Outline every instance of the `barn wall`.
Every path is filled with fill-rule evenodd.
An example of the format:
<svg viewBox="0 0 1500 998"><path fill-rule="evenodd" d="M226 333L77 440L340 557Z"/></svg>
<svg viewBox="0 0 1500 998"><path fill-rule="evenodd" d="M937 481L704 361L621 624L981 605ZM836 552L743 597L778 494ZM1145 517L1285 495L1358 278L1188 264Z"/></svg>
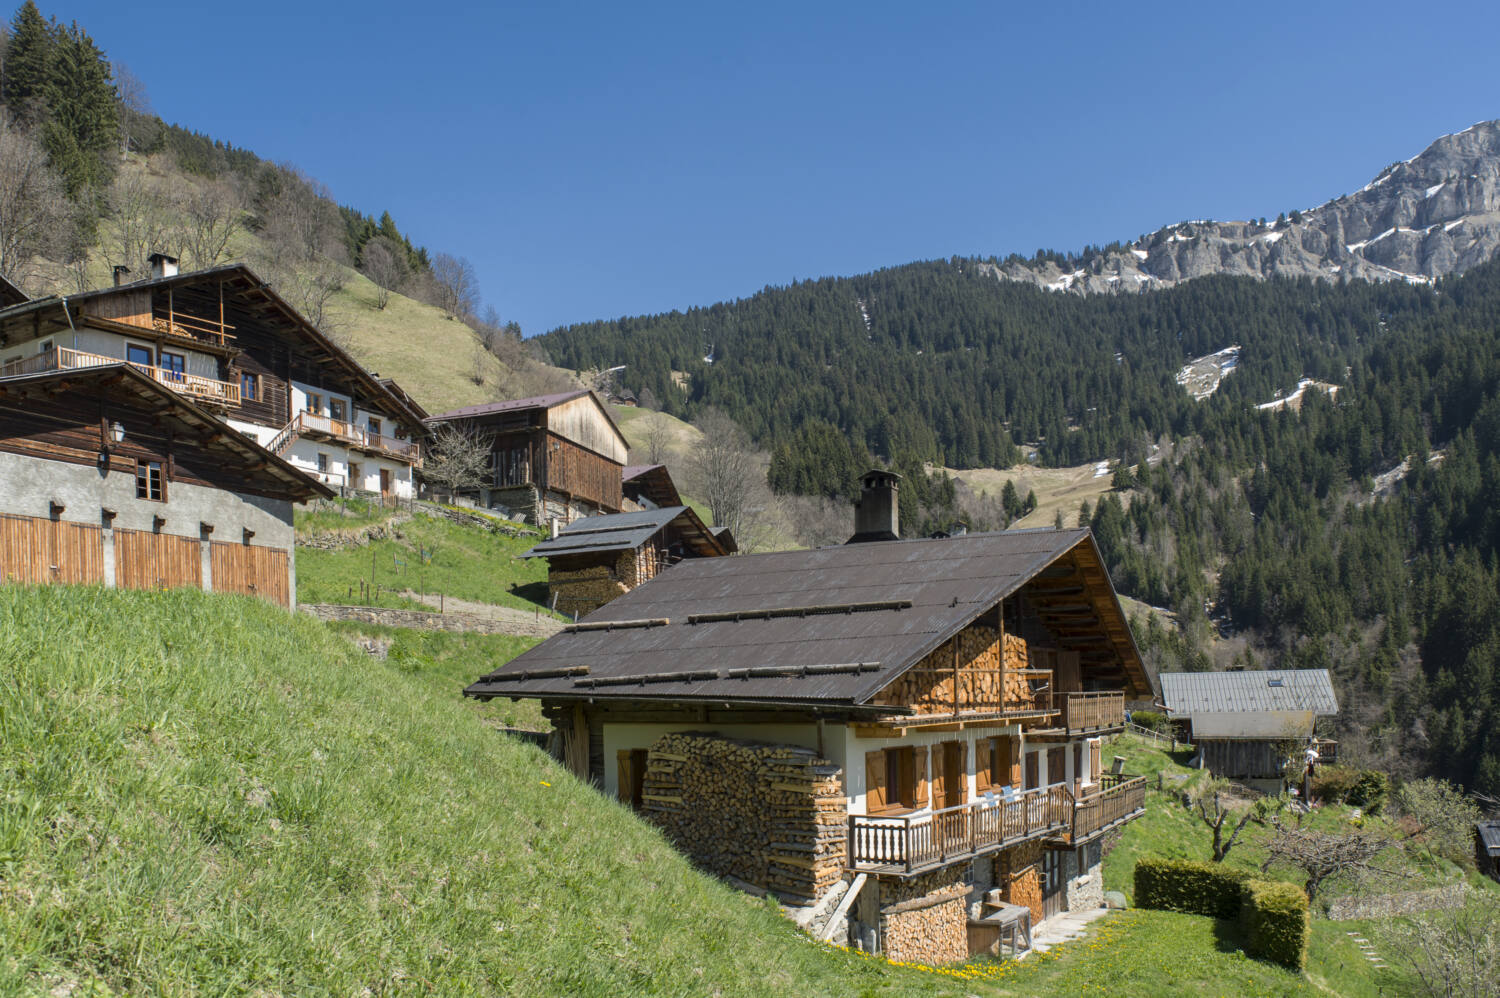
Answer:
<svg viewBox="0 0 1500 998"><path fill-rule="evenodd" d="M586 395L548 409L546 418L548 429L559 436L623 466L628 457L628 445L591 396Z"/></svg>

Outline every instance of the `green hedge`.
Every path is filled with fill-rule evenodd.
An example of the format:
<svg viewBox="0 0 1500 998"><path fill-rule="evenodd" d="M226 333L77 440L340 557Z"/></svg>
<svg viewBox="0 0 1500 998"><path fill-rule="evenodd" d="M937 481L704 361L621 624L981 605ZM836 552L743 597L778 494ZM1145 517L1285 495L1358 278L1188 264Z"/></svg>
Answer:
<svg viewBox="0 0 1500 998"><path fill-rule="evenodd" d="M1227 868L1214 863L1146 857L1139 860L1134 868L1135 902L1138 907L1233 919L1239 916L1242 902L1243 885L1252 875L1245 871Z"/></svg>
<svg viewBox="0 0 1500 998"><path fill-rule="evenodd" d="M1245 883L1241 923L1248 937L1247 952L1299 971L1304 966L1309 934L1309 907L1305 893L1293 884L1282 882L1251 880Z"/></svg>
<svg viewBox="0 0 1500 998"><path fill-rule="evenodd" d="M1282 882L1257 880L1250 871L1228 869L1213 863L1145 857L1138 861L1134 870L1135 902L1138 907L1238 920L1248 939L1246 948L1248 953L1300 970L1304 964L1309 931L1308 905L1304 892L1294 885Z"/></svg>
<svg viewBox="0 0 1500 998"><path fill-rule="evenodd" d="M1333 765L1319 767L1313 781L1313 795L1329 803L1344 803L1362 808L1370 814L1380 814L1390 795L1390 780L1385 773L1374 770L1363 770Z"/></svg>

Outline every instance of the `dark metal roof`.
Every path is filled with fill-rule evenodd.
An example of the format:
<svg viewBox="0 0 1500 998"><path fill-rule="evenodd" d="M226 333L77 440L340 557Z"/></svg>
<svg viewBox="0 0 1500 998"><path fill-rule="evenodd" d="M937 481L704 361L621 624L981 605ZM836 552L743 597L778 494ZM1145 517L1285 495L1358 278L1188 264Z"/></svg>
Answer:
<svg viewBox="0 0 1500 998"><path fill-rule="evenodd" d="M1188 718L1195 712L1212 712L1311 711L1320 715L1337 715L1338 706L1328 670L1248 670L1244 671L1197 673L1163 673L1159 676L1165 705L1174 714Z"/></svg>
<svg viewBox="0 0 1500 998"><path fill-rule="evenodd" d="M683 505L635 512L590 516L575 521L560 529L558 537L543 541L521 556L527 558L591 553L603 551L635 549L641 545L687 510Z"/></svg>
<svg viewBox="0 0 1500 998"><path fill-rule="evenodd" d="M1477 831L1486 850L1491 856L1500 856L1500 820L1477 822Z"/></svg>
<svg viewBox="0 0 1500 998"><path fill-rule="evenodd" d="M467 688L468 696L587 697L602 698L861 704L946 640L1070 551L1095 566L1099 556L1088 531L1047 529L841 546L723 558L687 560L589 615L585 629L560 633ZM1131 685L1150 690L1138 656L1126 637L1129 661L1122 663ZM1124 622L1113 591L1100 615ZM649 682L595 685L600 679L649 675ZM783 672L777 675L744 675L744 669ZM557 669L583 669L586 674L557 675ZM520 678L540 670L550 676Z"/></svg>
<svg viewBox="0 0 1500 998"><path fill-rule="evenodd" d="M473 417L496 413L517 411L531 409L547 409L589 394L587 388L570 391L463 407L427 417L429 422L434 422Z"/></svg>

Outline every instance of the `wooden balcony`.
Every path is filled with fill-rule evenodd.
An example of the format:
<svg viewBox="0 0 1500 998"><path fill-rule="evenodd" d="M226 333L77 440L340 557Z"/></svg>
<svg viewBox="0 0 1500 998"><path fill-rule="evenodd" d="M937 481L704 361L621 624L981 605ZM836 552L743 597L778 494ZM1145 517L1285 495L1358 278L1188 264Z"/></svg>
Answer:
<svg viewBox="0 0 1500 998"><path fill-rule="evenodd" d="M153 366L134 363L131 366L172 390L200 401L217 405L232 406L238 405L241 397L239 385ZM48 371L77 369L126 363L125 359L59 347L55 347L36 355L15 360L0 367L0 377L39 373Z"/></svg>
<svg viewBox="0 0 1500 998"><path fill-rule="evenodd" d="M1122 728L1125 723L1125 698L1123 692L1086 693L1069 692L1054 694L1054 705L1059 712L1062 725L1068 732L1085 732Z"/></svg>
<svg viewBox="0 0 1500 998"><path fill-rule="evenodd" d="M1099 784L1074 800L1071 830L1068 839L1070 844L1077 845L1099 834L1144 814L1146 786L1146 778L1120 774L1103 775Z"/></svg>
<svg viewBox="0 0 1500 998"><path fill-rule="evenodd" d="M905 815L854 815L850 816L849 861L853 870L909 876L994 851L1034 838L1068 832L1074 818L1073 800L1064 786L1053 786L1006 796L993 796L960 806Z"/></svg>
<svg viewBox="0 0 1500 998"><path fill-rule="evenodd" d="M389 456L406 463L416 465L420 464L420 446L415 442L372 432L354 423L302 410L279 433L269 447L274 453L283 454L298 437L328 439L369 453Z"/></svg>

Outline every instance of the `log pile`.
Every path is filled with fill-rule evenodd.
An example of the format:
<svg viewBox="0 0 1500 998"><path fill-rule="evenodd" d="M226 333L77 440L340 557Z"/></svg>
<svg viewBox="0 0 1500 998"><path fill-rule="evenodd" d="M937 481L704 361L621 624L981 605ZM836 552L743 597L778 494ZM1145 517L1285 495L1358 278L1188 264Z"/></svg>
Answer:
<svg viewBox="0 0 1500 998"><path fill-rule="evenodd" d="M844 875L847 838L847 805L838 768L801 747L722 738L702 733L665 734L649 749L642 793L642 812L681 850L702 867L721 876L731 876L771 892L784 901L799 904L813 903Z"/></svg>
<svg viewBox="0 0 1500 998"><path fill-rule="evenodd" d="M1008 903L1029 907L1032 912L1032 925L1039 924L1043 918L1043 895L1040 870L1043 848L1040 842L1032 841L1002 852L998 858L1000 878L1004 898Z"/></svg>
<svg viewBox="0 0 1500 998"><path fill-rule="evenodd" d="M965 960L968 956L968 900L972 887L964 878L964 867L950 867L904 881L881 881L880 934L882 951L888 960L920 963L933 966Z"/></svg>
<svg viewBox="0 0 1500 998"><path fill-rule="evenodd" d="M1002 646L993 627L978 625L966 629L942 645L877 695L874 702L885 705L914 707L920 714L951 714L956 709L966 712L995 713L1002 710L1031 709L1038 699L1031 689L1030 676L1016 674L1030 667L1030 656L1027 642L1015 634L1006 634ZM957 646L958 667L955 674L954 642ZM1002 701L1002 663L1005 696ZM957 683L957 699L955 703L955 679Z"/></svg>
<svg viewBox="0 0 1500 998"><path fill-rule="evenodd" d="M582 617L629 591L629 587L617 578L615 570L609 566L596 566L588 568L570 571L549 570L548 581L553 608L560 613Z"/></svg>

